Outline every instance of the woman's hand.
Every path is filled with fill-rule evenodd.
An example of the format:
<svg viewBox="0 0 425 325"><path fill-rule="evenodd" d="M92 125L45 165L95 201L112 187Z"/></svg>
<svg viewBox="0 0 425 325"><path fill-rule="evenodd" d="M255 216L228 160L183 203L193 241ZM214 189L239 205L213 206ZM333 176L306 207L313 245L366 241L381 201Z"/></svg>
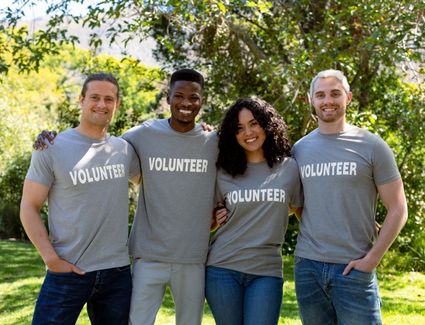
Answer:
<svg viewBox="0 0 425 325"><path fill-rule="evenodd" d="M210 231L214 231L227 222L228 212L224 204L220 202L220 203L217 204L216 208L214 208L212 217L212 221Z"/></svg>

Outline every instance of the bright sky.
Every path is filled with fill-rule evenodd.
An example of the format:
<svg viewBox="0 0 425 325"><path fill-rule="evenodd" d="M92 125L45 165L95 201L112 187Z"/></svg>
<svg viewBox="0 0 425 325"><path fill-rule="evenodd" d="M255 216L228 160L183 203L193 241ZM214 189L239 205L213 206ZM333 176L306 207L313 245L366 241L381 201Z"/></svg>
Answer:
<svg viewBox="0 0 425 325"><path fill-rule="evenodd" d="M60 0L51 1L41 0L32 0L36 3L33 5L26 5L25 12L25 20L32 20L46 15L46 11L48 7L47 3L50 2L50 3L55 2L60 2ZM74 3L70 6L71 10L70 11L74 13L83 13L89 4L95 2L91 0L89 1L84 1L84 4L80 4ZM16 2L21 4L22 0L1 0L0 6L0 10L9 7L16 7L19 6L13 3Z"/></svg>
<svg viewBox="0 0 425 325"><path fill-rule="evenodd" d="M140 59L145 64L149 66L159 66L152 54L152 50L155 46L154 39L149 38L141 42L137 41L131 41L128 46L127 49L131 55ZM62 0L31 0L27 2L35 2L36 4L32 6L26 6L24 20L28 24L31 31L38 29L42 23L39 18L46 16L46 11L48 7L47 3L58 3ZM84 14L88 6L96 2L96 0L85 0L84 4L73 3L70 7L70 12L76 14ZM108 53L114 55L120 56L122 45L119 40L118 42L111 46L106 45L102 52ZM21 3L25 0L0 0L0 21L1 19L1 11L9 6L13 8L17 6L14 3ZM87 48L88 46L87 35L81 35L80 40L83 48Z"/></svg>

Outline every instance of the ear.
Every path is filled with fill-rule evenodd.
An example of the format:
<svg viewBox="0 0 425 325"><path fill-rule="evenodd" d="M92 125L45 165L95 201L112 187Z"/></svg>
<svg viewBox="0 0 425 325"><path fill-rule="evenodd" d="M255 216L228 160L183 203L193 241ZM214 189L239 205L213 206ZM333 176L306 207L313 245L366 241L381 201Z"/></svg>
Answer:
<svg viewBox="0 0 425 325"><path fill-rule="evenodd" d="M351 103L352 99L352 92L351 91L347 93L347 105Z"/></svg>
<svg viewBox="0 0 425 325"><path fill-rule="evenodd" d="M79 103L81 107L83 105L84 97L85 96L80 95L79 98Z"/></svg>
<svg viewBox="0 0 425 325"><path fill-rule="evenodd" d="M170 105L170 95L168 91L166 99L167 100L167 104Z"/></svg>

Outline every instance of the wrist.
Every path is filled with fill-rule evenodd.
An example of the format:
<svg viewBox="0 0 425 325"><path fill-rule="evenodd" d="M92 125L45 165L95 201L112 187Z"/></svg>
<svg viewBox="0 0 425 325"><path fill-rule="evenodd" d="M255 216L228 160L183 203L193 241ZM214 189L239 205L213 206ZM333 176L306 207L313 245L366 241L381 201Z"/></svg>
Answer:
<svg viewBox="0 0 425 325"><path fill-rule="evenodd" d="M379 255L374 253L373 251L370 251L365 257L366 260L369 265L373 265L375 269L376 268L380 262L382 258L383 257Z"/></svg>
<svg viewBox="0 0 425 325"><path fill-rule="evenodd" d="M60 260L60 257L54 252L44 256L43 255L43 260L46 266L48 267L55 264L56 263Z"/></svg>

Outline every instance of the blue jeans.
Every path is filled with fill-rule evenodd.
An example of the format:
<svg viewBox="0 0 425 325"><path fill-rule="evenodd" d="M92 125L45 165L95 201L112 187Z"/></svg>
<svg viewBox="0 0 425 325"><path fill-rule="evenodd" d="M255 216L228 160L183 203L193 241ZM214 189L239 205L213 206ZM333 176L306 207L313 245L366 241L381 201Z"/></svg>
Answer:
<svg viewBox="0 0 425 325"><path fill-rule="evenodd" d="M278 323L282 298L282 293L283 279L278 277L253 275L222 268L212 266L208 266L206 274L206 298L210 307L217 325L273 325Z"/></svg>
<svg viewBox="0 0 425 325"><path fill-rule="evenodd" d="M295 257L295 285L298 304L300 314L303 324L307 325L314 324L322 325L331 324L346 325L375 324L381 324L380 306L381 304L379 296L377 279L375 271L370 273L360 271L353 269L347 276L341 275L347 264L337 264L320 262L298 257Z"/></svg>
<svg viewBox="0 0 425 325"><path fill-rule="evenodd" d="M128 319L131 295L131 276L130 265L122 267L114 268L91 272L81 275L72 272L68 273L58 273L47 271L39 296L37 300L32 325L59 324L64 325L71 324L75 324L82 309L85 303L87 303L87 309L90 320L92 324L112 324L110 325L128 324Z"/></svg>

